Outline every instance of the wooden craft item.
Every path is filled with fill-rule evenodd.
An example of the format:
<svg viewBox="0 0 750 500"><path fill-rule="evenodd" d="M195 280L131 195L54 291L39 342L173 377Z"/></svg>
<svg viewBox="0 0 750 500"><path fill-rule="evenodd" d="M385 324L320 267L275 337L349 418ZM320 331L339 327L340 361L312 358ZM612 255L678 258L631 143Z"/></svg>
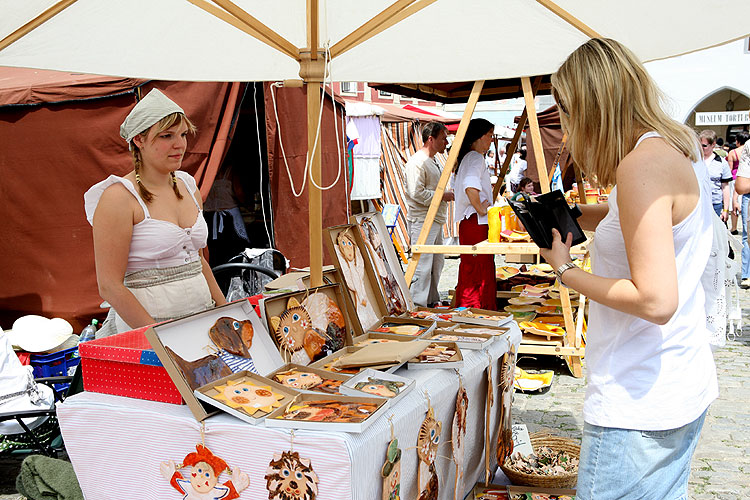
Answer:
<svg viewBox="0 0 750 500"><path fill-rule="evenodd" d="M431 337L431 340L449 342L465 342L476 343L480 344L486 341L488 339L481 337L475 337L463 336L459 334L454 334L440 333Z"/></svg>
<svg viewBox="0 0 750 500"><path fill-rule="evenodd" d="M292 369L287 371L275 373L272 378L283 385L295 389L299 389L338 395L342 381L322 377L316 373L302 370Z"/></svg>
<svg viewBox="0 0 750 500"><path fill-rule="evenodd" d="M463 485L464 467L464 441L466 433L467 415L469 402L467 393L460 380L459 382L459 388L457 393L456 408L452 425L452 443L453 447L452 452L454 462L456 466L456 472L454 488L454 500L458 498L458 490L464 491L460 486Z"/></svg>
<svg viewBox="0 0 750 500"><path fill-rule="evenodd" d="M232 374L231 370L225 362L215 355L209 355L198 359L194 361L188 361L182 358L178 355L169 347L165 346L166 351L170 356L192 390L197 389L202 386Z"/></svg>
<svg viewBox="0 0 750 500"><path fill-rule="evenodd" d="M494 404L494 385L492 373L492 363L490 362L487 369L487 379L488 385L485 408L485 485L489 485L491 471L490 466L491 432L490 423L491 409Z"/></svg>
<svg viewBox="0 0 750 500"><path fill-rule="evenodd" d="M457 350L446 345L431 343L428 347L421 352L415 359L423 363L435 363L448 362L453 360L457 353Z"/></svg>
<svg viewBox="0 0 750 500"><path fill-rule="evenodd" d="M335 251L345 283L354 304L362 325L372 325L378 321L378 315L366 292L365 279L366 270L364 260L359 248L356 244L354 238L350 233L350 229L342 229L336 236Z"/></svg>
<svg viewBox="0 0 750 500"><path fill-rule="evenodd" d="M383 479L382 494L382 500L400 500L401 463L401 451L398 447L398 440L394 437L389 443L386 454L386 461L381 470L381 475Z"/></svg>
<svg viewBox="0 0 750 500"><path fill-rule="evenodd" d="M392 339L369 338L365 340L357 342L354 347L363 347L368 345L384 343L395 342L399 342L398 340Z"/></svg>
<svg viewBox="0 0 750 500"><path fill-rule="evenodd" d="M255 415L258 411L268 414L275 408L280 407L280 401L286 396L274 392L270 386L260 386L249 380L228 380L226 384L213 387L217 394L209 394L212 398L233 408L238 409L251 416Z"/></svg>
<svg viewBox="0 0 750 500"><path fill-rule="evenodd" d="M195 451L185 456L181 464L176 464L172 460L160 463L160 474L168 481L171 486L181 494L183 499L217 499L232 500L240 497L240 493L249 486L249 479L247 474L243 472L237 467L230 469L226 462L214 454L202 444L198 444ZM223 483L219 482L222 475L226 470L232 477ZM187 480L179 470L186 467L190 468Z"/></svg>
<svg viewBox="0 0 750 500"><path fill-rule="evenodd" d="M422 500L430 500L437 499L438 495L438 479L434 463L437 456L437 452L440 441L442 423L435 419L433 407L428 403L428 412L419 429L417 444L418 466L418 484L419 494L418 498Z"/></svg>
<svg viewBox="0 0 750 500"><path fill-rule="evenodd" d="M371 403L348 402L333 400L306 400L301 402L292 404L280 415L274 418L289 420L316 422L359 423L365 420L377 411L379 405Z"/></svg>
<svg viewBox="0 0 750 500"><path fill-rule="evenodd" d="M500 367L500 409L498 441L497 446L497 461L498 465L504 464L506 458L512 454L513 448L512 430L511 411L512 407L513 385L516 358L515 345L511 344L508 351L502 356Z"/></svg>
<svg viewBox="0 0 750 500"><path fill-rule="evenodd" d="M371 329L370 331L382 333L389 333L401 335L418 336L425 332L428 329L419 325L393 323L385 322L377 328Z"/></svg>
<svg viewBox="0 0 750 500"><path fill-rule="evenodd" d="M240 321L230 317L220 317L209 330L209 337L217 347L237 356L250 357L249 349L251 346L254 333L252 323L248 320L244 320Z"/></svg>
<svg viewBox="0 0 750 500"><path fill-rule="evenodd" d="M302 304L294 297L288 298L287 309L278 316L271 316L270 321L274 334L281 349L289 354L291 361L298 364L305 365L344 346L346 334L346 325L341 311L333 300L322 293L315 293L306 298Z"/></svg>
<svg viewBox="0 0 750 500"><path fill-rule="evenodd" d="M275 453L266 471L266 487L269 493L268 500L315 500L318 494L318 486L319 480L309 459L301 457L298 452L287 451L280 453Z"/></svg>
<svg viewBox="0 0 750 500"><path fill-rule="evenodd" d="M379 233L373 222L369 218L365 218L360 221L359 226L362 237L365 243L365 247L376 272L385 301L388 315L399 315L405 312L407 308L407 303L402 291L388 263Z"/></svg>
<svg viewBox="0 0 750 500"><path fill-rule="evenodd" d="M369 376L367 381L358 382L354 387L357 390L381 397L391 398L397 396L406 384L400 381L387 380L370 377Z"/></svg>
<svg viewBox="0 0 750 500"><path fill-rule="evenodd" d="M403 363L420 354L430 344L425 341L414 340L410 342L397 342L372 344L364 347L359 350L343 356L332 363L332 368L353 368L372 367L378 365L391 365Z"/></svg>

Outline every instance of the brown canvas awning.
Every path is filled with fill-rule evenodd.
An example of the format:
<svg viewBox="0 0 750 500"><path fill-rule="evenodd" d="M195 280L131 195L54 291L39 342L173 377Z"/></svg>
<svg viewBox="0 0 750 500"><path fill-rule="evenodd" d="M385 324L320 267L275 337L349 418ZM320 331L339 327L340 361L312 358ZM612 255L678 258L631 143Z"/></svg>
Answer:
<svg viewBox="0 0 750 500"><path fill-rule="evenodd" d="M434 101L447 104L452 103L463 103L467 102L475 81L426 84L406 84L368 83L369 86L380 90L426 101ZM511 79L487 80L484 84L479 100L481 101L511 99L524 96L520 77ZM550 75L543 75L537 95L548 95L551 91Z"/></svg>

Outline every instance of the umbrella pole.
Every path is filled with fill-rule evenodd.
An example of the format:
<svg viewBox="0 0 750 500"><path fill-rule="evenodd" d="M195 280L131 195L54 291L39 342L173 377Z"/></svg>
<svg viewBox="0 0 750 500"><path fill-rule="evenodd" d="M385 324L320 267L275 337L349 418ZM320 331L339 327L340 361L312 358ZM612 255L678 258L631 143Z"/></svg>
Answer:
<svg viewBox="0 0 750 500"><path fill-rule="evenodd" d="M322 270L323 259L322 252L322 197L320 188L321 182L321 140L318 132L318 121L321 105L321 84L324 78L325 60L320 53L315 59L311 58L310 53L301 52L300 75L306 85L307 107L307 129L310 176L308 195L309 217L309 246L311 286L315 287L323 285Z"/></svg>

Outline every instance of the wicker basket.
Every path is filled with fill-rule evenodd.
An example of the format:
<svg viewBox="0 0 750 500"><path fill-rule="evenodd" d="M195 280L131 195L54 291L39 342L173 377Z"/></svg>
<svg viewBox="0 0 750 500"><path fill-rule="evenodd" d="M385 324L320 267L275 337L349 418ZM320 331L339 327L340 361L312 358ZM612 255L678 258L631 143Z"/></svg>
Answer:
<svg viewBox="0 0 750 500"><path fill-rule="evenodd" d="M502 464L501 469L514 485L541 487L550 488L574 488L577 481L577 472L573 473L567 473L551 476L523 473L509 468ZM572 439L555 436L545 433L533 433L530 437L531 443L535 453L541 447L546 446L556 451L564 451L577 458L580 458L580 446Z"/></svg>

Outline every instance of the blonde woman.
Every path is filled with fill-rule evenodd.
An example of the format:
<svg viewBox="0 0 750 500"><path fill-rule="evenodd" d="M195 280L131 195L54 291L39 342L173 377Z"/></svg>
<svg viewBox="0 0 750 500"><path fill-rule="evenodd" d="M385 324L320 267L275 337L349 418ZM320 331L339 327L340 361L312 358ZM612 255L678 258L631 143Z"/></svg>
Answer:
<svg viewBox="0 0 750 500"><path fill-rule="evenodd" d="M201 311L226 302L202 253L206 245L208 230L202 212L202 202L195 180L188 174L179 170L187 144L187 134L196 130L180 107L157 89L153 90L135 105L121 126L120 134L128 144L133 156L134 170L122 177L112 175L89 189L84 196L87 219L92 224L99 295L111 305L110 313L96 337L101 337Z"/></svg>
<svg viewBox="0 0 750 500"><path fill-rule="evenodd" d="M580 500L657 498L663 500L685 498L691 461L708 406L717 396L717 378L709 344L701 276L711 254L713 213L706 168L693 131L669 118L661 107L661 94L639 61L627 48L610 39L592 39L574 51L551 79L573 158L599 186L614 186L607 205L586 207L581 222L585 229L595 230L592 274L573 266L569 253L570 235L564 243L557 233L552 249L541 251L565 285L591 298L586 358L588 382L584 406L584 427L577 495Z"/></svg>

